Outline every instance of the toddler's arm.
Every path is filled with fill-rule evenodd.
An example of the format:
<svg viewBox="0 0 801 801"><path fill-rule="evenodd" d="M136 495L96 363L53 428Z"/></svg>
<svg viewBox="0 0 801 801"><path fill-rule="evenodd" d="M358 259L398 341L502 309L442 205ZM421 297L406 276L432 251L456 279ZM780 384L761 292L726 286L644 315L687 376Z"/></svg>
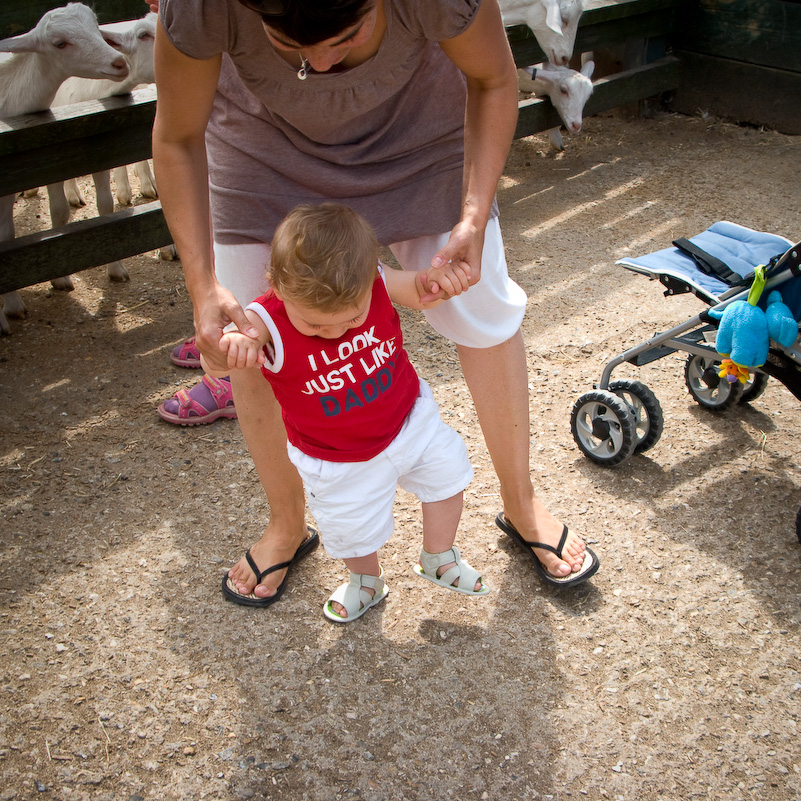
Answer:
<svg viewBox="0 0 801 801"><path fill-rule="evenodd" d="M201 363L204 370L211 375L217 377L225 377L231 370L240 369L245 369L264 364L265 359L263 347L269 340L269 333L266 326L257 313L247 309L245 313L251 323L255 326L259 333L258 339L254 339L234 330L223 333L219 343L220 350L227 355L227 369L212 370L201 354Z"/></svg>
<svg viewBox="0 0 801 801"><path fill-rule="evenodd" d="M445 267L415 272L384 268L384 272L388 293L392 301L406 307L423 310L432 309L451 296L460 294L469 287L467 272L457 265L449 264ZM443 287L438 283L442 279Z"/></svg>

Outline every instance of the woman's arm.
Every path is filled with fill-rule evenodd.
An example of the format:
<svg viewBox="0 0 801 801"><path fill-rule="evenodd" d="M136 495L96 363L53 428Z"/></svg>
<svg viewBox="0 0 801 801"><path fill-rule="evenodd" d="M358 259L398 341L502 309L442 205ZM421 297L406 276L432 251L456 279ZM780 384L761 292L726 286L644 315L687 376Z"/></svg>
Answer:
<svg viewBox="0 0 801 801"><path fill-rule="evenodd" d="M156 35L155 58L158 98L153 134L153 156L162 207L184 269L186 285L193 304L196 334L198 347L212 366L223 367L226 360L217 348L223 328L233 321L244 334L254 333L242 309L230 293L219 285L214 274L209 202L208 173L205 144L205 131L210 116L220 70L221 56L206 60L193 59L183 54L170 41L160 25Z"/></svg>
<svg viewBox="0 0 801 801"><path fill-rule="evenodd" d="M466 262L470 265L471 285L479 279L484 232L515 130L518 110L517 74L498 5L497 0L483 0L472 23L464 33L439 43L442 49L467 78L467 99L465 123L465 154L462 215L447 244L432 260L432 266L437 267L449 260Z"/></svg>

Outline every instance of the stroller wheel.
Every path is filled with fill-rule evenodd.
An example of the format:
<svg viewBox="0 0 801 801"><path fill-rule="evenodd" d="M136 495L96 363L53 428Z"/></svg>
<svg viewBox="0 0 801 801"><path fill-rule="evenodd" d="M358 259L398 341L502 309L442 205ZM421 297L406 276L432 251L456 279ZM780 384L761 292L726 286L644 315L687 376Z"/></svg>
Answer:
<svg viewBox="0 0 801 801"><path fill-rule="evenodd" d="M631 456L637 444L637 434L634 416L628 404L612 391L596 390L584 394L574 404L571 415L571 429L576 444L589 459L602 466L613 466L621 463Z"/></svg>
<svg viewBox="0 0 801 801"><path fill-rule="evenodd" d="M685 382L690 393L697 403L713 412L721 412L735 405L743 394L743 385L738 381L730 383L724 378L719 377L720 361L710 357L695 355L690 355L685 364Z"/></svg>
<svg viewBox="0 0 801 801"><path fill-rule="evenodd" d="M632 413L635 422L636 442L634 453L641 453L653 447L660 438L663 431L664 419L660 404L652 391L644 383L637 381L624 379L611 382L608 389L624 400Z"/></svg>
<svg viewBox="0 0 801 801"><path fill-rule="evenodd" d="M739 401L741 403L749 403L758 398L765 392L769 380L769 376L763 373L752 373L747 383L743 387L743 391Z"/></svg>

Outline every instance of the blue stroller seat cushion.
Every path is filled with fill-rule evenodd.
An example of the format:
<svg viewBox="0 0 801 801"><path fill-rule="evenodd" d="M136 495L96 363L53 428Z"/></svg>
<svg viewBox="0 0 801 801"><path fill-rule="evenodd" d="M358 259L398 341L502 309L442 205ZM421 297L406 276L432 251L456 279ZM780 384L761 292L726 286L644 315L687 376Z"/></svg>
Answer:
<svg viewBox="0 0 801 801"><path fill-rule="evenodd" d="M721 261L735 274L742 277L749 276L757 265L766 264L774 257L786 251L793 243L782 236L753 230L726 220L715 223L703 232L688 240L706 253ZM676 247L670 247L640 257L619 259L616 263L634 271L656 278L669 276L687 284L700 297L710 304L717 302L718 297L730 288L729 284L714 275L710 275L701 270L692 257ZM784 301L796 312L800 311L785 296ZM799 291L799 305L801 308L801 291ZM783 287L782 296L786 295Z"/></svg>

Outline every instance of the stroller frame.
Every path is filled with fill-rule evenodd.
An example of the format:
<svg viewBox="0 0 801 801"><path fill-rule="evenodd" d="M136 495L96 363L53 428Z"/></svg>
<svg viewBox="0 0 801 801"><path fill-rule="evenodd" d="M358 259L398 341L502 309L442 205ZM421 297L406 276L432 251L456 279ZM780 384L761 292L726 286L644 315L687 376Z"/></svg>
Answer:
<svg viewBox="0 0 801 801"><path fill-rule="evenodd" d="M621 364L627 362L640 366L651 362L677 351L700 356L717 355L713 343L704 340L704 334L717 329L716 321L708 316L708 310L704 310L693 318L634 347L615 357L605 365L600 381L594 386L608 390L612 371ZM778 357L779 353L801 367L801 350L795 344L790 348L784 348L774 343L769 352ZM732 301L745 299L748 294L748 287L740 291L730 290L735 293L729 297L721 296L720 301L713 309L723 311ZM797 399L801 400L801 373L797 376L792 372L786 377L788 382L782 381ZM776 275L766 281L765 292L794 276L793 270L789 268ZM773 375L770 360L758 368L751 368L752 372ZM801 254L801 241L792 250L797 260ZM682 336L685 332L692 332L696 335ZM681 294L675 291L669 291L665 294ZM796 260L796 270L801 269ZM788 258L789 250L782 258ZM777 375L778 380L782 380L782 376Z"/></svg>
<svg viewBox="0 0 801 801"><path fill-rule="evenodd" d="M645 365L677 351L689 354L685 369L685 379L689 392L700 405L713 412L721 412L739 402L749 402L763 393L769 376L778 379L797 399L801 400L801 350L798 339L790 348L771 342L767 360L759 369L753 369L748 384L732 383L717 374L722 358L715 349L714 338L719 323L709 311L721 311L737 300L745 300L748 295L751 281L743 281L715 298L674 276L652 275L665 285L667 296L690 292L710 303L710 307L686 321L629 349L608 361L594 390L583 395L575 402L571 415L571 429L577 445L587 458L600 465L609 467L621 464L631 456L653 447L661 436L664 423L661 407L654 393L643 382L628 380L611 381L613 371L622 364ZM801 276L801 241L769 262L766 273L767 279L763 295L791 279ZM798 520L799 537L801 541L801 520Z"/></svg>

